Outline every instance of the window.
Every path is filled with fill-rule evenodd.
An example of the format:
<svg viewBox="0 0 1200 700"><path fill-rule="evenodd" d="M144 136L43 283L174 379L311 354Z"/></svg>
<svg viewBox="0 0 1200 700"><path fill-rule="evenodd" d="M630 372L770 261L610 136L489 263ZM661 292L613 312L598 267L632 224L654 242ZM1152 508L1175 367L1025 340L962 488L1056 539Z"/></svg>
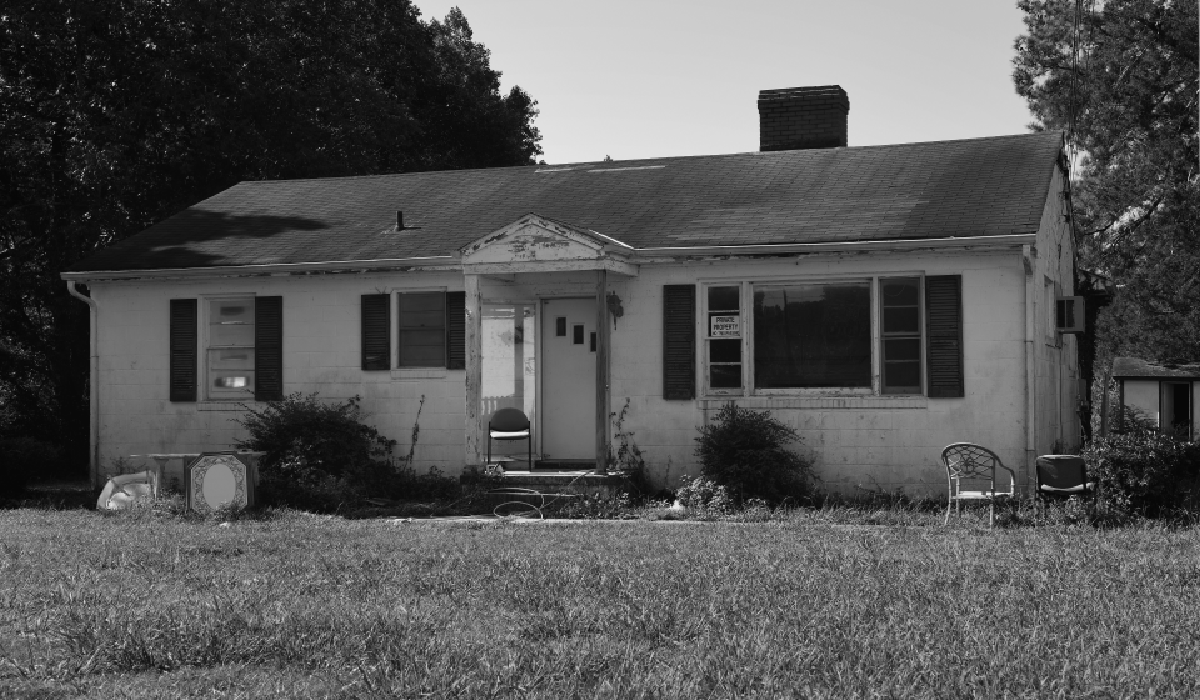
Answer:
<svg viewBox="0 0 1200 700"><path fill-rule="evenodd" d="M754 383L756 388L770 389L779 388L871 387L872 378L870 280L834 283L771 285L754 285Z"/></svg>
<svg viewBox="0 0 1200 700"><path fill-rule="evenodd" d="M707 298L706 339L708 362L708 382L710 389L738 389L742 387L742 344L740 286L722 286L708 286Z"/></svg>
<svg viewBox="0 0 1200 700"><path fill-rule="evenodd" d="M880 280L881 334L881 392L885 394L919 394L922 390L922 344L920 284L920 278L895 278Z"/></svg>
<svg viewBox="0 0 1200 700"><path fill-rule="evenodd" d="M705 393L713 395L765 394L809 390L841 390L856 394L927 395L931 397L963 397L962 289L960 275L881 277L825 281L771 281L701 285L699 337L704 340L703 371ZM669 326L673 319L664 306L664 329L673 329L674 335L667 333L664 359L664 377L674 369L682 380L690 352L685 342L686 329ZM674 392L685 397L685 386Z"/></svg>
<svg viewBox="0 0 1200 700"><path fill-rule="evenodd" d="M243 399L253 394L255 389L255 328L254 297L208 299L207 399Z"/></svg>
<svg viewBox="0 0 1200 700"><path fill-rule="evenodd" d="M399 367L446 367L446 294L442 292L399 293L398 314L398 329Z"/></svg>

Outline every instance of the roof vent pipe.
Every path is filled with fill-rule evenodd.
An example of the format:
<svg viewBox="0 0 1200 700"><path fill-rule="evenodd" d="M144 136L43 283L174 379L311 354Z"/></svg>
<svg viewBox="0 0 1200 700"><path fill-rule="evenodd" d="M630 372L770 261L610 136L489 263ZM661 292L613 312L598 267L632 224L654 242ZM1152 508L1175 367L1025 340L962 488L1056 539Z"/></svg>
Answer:
<svg viewBox="0 0 1200 700"><path fill-rule="evenodd" d="M405 228L402 210L396 210L396 231L404 230Z"/></svg>

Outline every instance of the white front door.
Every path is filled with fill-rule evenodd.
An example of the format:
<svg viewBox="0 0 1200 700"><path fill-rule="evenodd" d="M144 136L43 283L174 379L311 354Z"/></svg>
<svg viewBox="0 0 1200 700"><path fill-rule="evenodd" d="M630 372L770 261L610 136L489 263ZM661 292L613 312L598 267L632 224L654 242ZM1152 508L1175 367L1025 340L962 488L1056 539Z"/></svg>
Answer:
<svg viewBox="0 0 1200 700"><path fill-rule="evenodd" d="M595 460L595 411L596 307L594 298L580 299L552 299L542 301L542 403L540 407L542 458L546 460Z"/></svg>

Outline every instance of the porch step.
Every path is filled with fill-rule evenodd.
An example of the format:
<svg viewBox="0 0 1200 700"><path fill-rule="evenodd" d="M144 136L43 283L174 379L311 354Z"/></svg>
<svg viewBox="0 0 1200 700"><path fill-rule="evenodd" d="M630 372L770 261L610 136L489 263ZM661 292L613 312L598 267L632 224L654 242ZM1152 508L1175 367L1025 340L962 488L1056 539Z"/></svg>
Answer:
<svg viewBox="0 0 1200 700"><path fill-rule="evenodd" d="M595 460L534 460L534 470L558 470L562 471L581 470L592 470L595 466Z"/></svg>

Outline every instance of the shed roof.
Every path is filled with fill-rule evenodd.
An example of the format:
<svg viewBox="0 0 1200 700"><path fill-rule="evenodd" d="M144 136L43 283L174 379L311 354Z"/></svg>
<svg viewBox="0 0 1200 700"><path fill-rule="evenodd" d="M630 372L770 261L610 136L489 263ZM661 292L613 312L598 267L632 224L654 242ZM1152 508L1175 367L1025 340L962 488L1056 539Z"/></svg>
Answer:
<svg viewBox="0 0 1200 700"><path fill-rule="evenodd" d="M1137 379L1141 378L1152 379L1200 379L1200 364L1193 364L1169 365L1150 362L1139 358L1129 357L1118 357L1114 360L1113 369L1113 377L1117 379Z"/></svg>
<svg viewBox="0 0 1200 700"><path fill-rule="evenodd" d="M315 179L242 182L76 264L71 271L142 270L412 258L453 254L462 246L531 212L598 232L638 248L796 243L820 243L1004 235L1037 231L1063 137L1059 131L1021 135L895 145L681 157L641 160ZM406 230L394 232L396 210L403 210Z"/></svg>

